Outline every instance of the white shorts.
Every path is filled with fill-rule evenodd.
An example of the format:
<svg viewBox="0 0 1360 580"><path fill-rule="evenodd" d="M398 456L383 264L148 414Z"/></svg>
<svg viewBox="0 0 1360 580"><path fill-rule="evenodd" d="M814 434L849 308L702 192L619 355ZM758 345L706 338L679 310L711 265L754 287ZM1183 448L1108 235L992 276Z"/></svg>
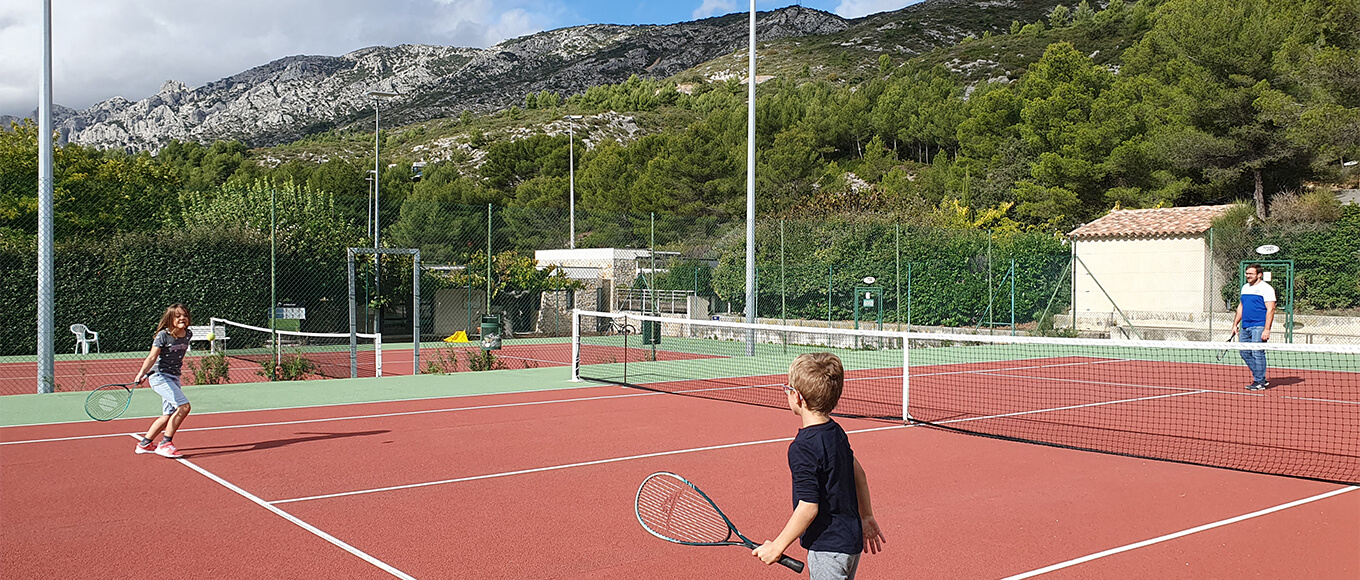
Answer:
<svg viewBox="0 0 1360 580"><path fill-rule="evenodd" d="M148 381L151 388L163 398L163 414L168 415L173 414L179 406L190 404L188 400L182 391L180 383L180 377L156 373L148 376Z"/></svg>

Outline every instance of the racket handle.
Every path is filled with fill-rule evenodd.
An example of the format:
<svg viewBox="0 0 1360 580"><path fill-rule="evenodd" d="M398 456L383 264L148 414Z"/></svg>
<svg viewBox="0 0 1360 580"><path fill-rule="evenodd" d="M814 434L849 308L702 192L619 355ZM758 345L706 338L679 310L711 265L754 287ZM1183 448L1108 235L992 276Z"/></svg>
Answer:
<svg viewBox="0 0 1360 580"><path fill-rule="evenodd" d="M798 560L792 558L786 555L781 555L780 559L778 563L790 569L796 573L801 574L804 568L804 563Z"/></svg>

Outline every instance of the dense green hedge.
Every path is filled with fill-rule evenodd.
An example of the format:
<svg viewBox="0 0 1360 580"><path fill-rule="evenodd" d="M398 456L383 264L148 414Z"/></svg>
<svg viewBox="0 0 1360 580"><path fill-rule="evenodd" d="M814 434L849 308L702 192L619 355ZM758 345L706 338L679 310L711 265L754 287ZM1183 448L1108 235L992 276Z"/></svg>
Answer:
<svg viewBox="0 0 1360 580"><path fill-rule="evenodd" d="M1009 270L1015 262L1015 314L1017 323L1035 322L1053 299L1052 312L1060 312L1067 306L1067 292L1053 292L1062 279L1069 255L1062 241L1051 235L1027 232L989 233L985 231L920 228L868 221L861 217L831 218L823 222L785 222L781 249L779 222L763 222L757 226L758 295L760 316L826 320L830 290L830 318L843 321L854 317L854 291L870 275L883 290L883 321L898 322L899 309L902 322L924 325L971 326L987 322L989 298L995 311L989 317L997 323L1009 323L1011 310ZM720 262L713 274L713 286L719 297L740 311L744 302L744 241L728 237L720 247ZM870 319L875 315L861 313L860 319Z"/></svg>
<svg viewBox="0 0 1360 580"><path fill-rule="evenodd" d="M1230 275L1221 286L1223 300L1228 307L1236 304L1241 283L1238 279L1238 267L1241 262L1267 258L1254 253L1254 248L1267 244L1277 245L1281 251L1268 259L1293 259L1295 266L1295 312L1302 313L1360 308L1360 205L1350 204L1334 208L1335 215L1326 216L1330 222L1283 222L1283 212L1275 214L1264 222L1255 219L1249 207L1239 206L1213 224L1216 233L1215 260L1219 267ZM1282 302L1284 288L1275 283Z"/></svg>
<svg viewBox="0 0 1360 580"><path fill-rule="evenodd" d="M65 329L80 322L99 333L103 351L134 351L148 349L155 326L166 305L180 301L191 308L196 324L207 324L209 316L266 326L270 296L270 248L268 236L239 229L170 231L159 234L124 234L102 239L58 244L55 255L55 320L57 353L72 350L75 337ZM307 307L309 316L302 328L335 331L348 315L344 256L322 255L305 246L279 252L277 259L279 301ZM11 241L0 247L0 355L30 355L36 351L36 244Z"/></svg>

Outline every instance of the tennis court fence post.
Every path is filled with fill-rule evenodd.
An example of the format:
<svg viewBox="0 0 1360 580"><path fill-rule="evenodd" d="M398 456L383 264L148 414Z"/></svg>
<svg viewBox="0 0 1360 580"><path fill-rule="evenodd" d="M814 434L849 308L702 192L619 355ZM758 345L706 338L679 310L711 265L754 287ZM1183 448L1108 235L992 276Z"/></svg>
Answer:
<svg viewBox="0 0 1360 580"><path fill-rule="evenodd" d="M355 267L355 253L353 248L348 248L347 253L348 295L349 318L350 372L351 378L357 378L357 346L356 295L355 280L356 276Z"/></svg>
<svg viewBox="0 0 1360 580"><path fill-rule="evenodd" d="M909 423L912 419L909 413L909 393L910 389L909 372L909 339L907 334L902 334L902 415L904 423Z"/></svg>
<svg viewBox="0 0 1360 580"><path fill-rule="evenodd" d="M412 273L413 295L413 376L418 376L420 372L421 321L422 307L421 309L420 281L421 257L419 248L413 248L412 252L413 266Z"/></svg>
<svg viewBox="0 0 1360 580"><path fill-rule="evenodd" d="M580 382L580 342L581 338L580 333L581 310L573 308L572 313L572 332L571 355L571 382Z"/></svg>

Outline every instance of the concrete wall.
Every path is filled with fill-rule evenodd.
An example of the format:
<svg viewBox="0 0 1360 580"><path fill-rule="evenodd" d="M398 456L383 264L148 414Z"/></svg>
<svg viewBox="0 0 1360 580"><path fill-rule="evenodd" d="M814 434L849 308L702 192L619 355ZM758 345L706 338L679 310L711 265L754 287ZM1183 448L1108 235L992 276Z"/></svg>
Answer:
<svg viewBox="0 0 1360 580"><path fill-rule="evenodd" d="M460 330L471 328L474 334L478 332L481 318L485 311L485 290L475 290L471 291L471 318L469 322L468 290L464 288L440 289L435 293L434 316L434 333L440 336L449 336Z"/></svg>
<svg viewBox="0 0 1360 580"><path fill-rule="evenodd" d="M1075 266L1075 307L1078 314L1114 312L1114 305L1125 311L1149 311L1189 313L1226 310L1226 306L1215 300L1209 272L1213 268L1206 237L1164 237L1160 238L1130 239L1083 240L1075 241L1075 253L1081 259ZM1226 273L1214 271L1214 284L1222 284Z"/></svg>

